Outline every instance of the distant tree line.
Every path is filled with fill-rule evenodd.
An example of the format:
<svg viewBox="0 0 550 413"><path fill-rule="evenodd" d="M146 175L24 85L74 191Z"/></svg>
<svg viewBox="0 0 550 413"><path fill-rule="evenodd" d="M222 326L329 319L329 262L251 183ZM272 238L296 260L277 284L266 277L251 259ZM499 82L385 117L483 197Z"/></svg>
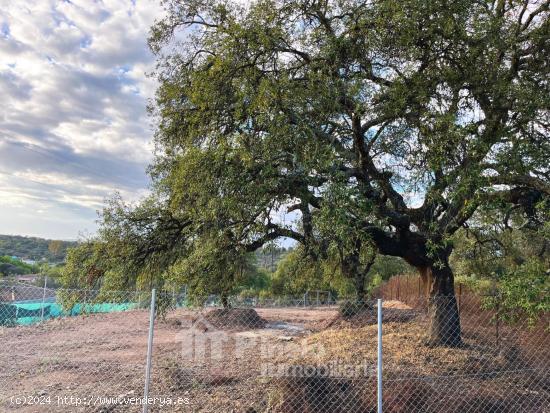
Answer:
<svg viewBox="0 0 550 413"><path fill-rule="evenodd" d="M71 241L51 240L41 238L9 235L0 235L0 256L15 256L21 258L37 261L57 262L61 262L65 260L68 248L77 244Z"/></svg>

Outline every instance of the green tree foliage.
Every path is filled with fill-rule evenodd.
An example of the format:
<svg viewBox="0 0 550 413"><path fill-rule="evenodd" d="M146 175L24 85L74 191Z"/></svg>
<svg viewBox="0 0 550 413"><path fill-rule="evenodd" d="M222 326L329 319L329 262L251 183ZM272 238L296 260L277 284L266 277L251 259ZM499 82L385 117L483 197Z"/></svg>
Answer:
<svg viewBox="0 0 550 413"><path fill-rule="evenodd" d="M196 2L166 1L167 17L153 27L149 44L159 56L159 88L155 110L159 122L157 158L152 168L153 177L161 182L172 210L190 212L190 219L230 231L235 244L248 248L284 235L306 245L310 252L322 255L336 242L348 273L364 271L368 262L360 259L373 243L382 254L399 256L420 269L433 295L431 338L434 343L460 344L460 328L449 259L452 235L470 220L478 208L494 203L520 206L526 215L531 213L534 203L550 193L547 159L550 153L548 134L548 6L537 2L421 1L416 0L360 2L258 1L243 9L235 4L213 0ZM291 228L270 219L281 208L301 213L300 225ZM405 196L414 192L423 201L416 207ZM181 44L172 43L181 31L189 37Z"/></svg>
<svg viewBox="0 0 550 413"><path fill-rule="evenodd" d="M461 281L467 283L483 295L490 296L486 299L488 306L499 311L502 316L511 321L528 320L531 324L550 310L548 301L550 274L550 239L547 226L550 221L550 207L540 202L527 220L513 209L501 210L493 208L483 210L478 213L467 229L457 232L454 242L456 246L451 261Z"/></svg>
<svg viewBox="0 0 550 413"><path fill-rule="evenodd" d="M202 237L200 241L200 247L193 248L190 254L180 259L167 271L167 279L180 285L186 284L190 295L198 304L202 303L209 295L214 294L220 296L222 303L226 308L229 304L228 298L237 292L237 287L253 286L253 279L257 269L251 262L250 256L234 249L230 243L219 245L223 241L216 237L208 238Z"/></svg>
<svg viewBox="0 0 550 413"><path fill-rule="evenodd" d="M383 281L387 281L392 277L411 271L411 267L399 258L389 256L377 255L363 282L363 286L358 290L353 278L349 278L342 269L342 264L338 256L334 254L326 259L317 260L306 254L302 248L299 247L290 251L280 262L272 278L271 289L271 295L285 295L298 296L308 291L317 290L330 291L334 297L345 298L355 298L360 294L366 295Z"/></svg>
<svg viewBox="0 0 550 413"><path fill-rule="evenodd" d="M135 277L131 281L124 275L124 267L112 252L112 250L106 243L95 240L87 240L70 249L67 256L67 262L65 266L61 268L59 279L64 288L75 289L89 289L124 290L135 287L137 282Z"/></svg>
<svg viewBox="0 0 550 413"><path fill-rule="evenodd" d="M492 299L487 300L488 305L494 309L498 310L500 316L512 322L522 321L527 320L529 324L533 325L540 319L541 315L546 314L550 311L550 273L548 265L543 265L542 261L532 258L517 267L503 275L499 283L499 292L497 296ZM550 328L547 324L546 329Z"/></svg>
<svg viewBox="0 0 550 413"><path fill-rule="evenodd" d="M25 263L18 259L13 258L9 256L0 256L0 275L2 276L19 275L35 273L38 271L38 267L36 265L32 265Z"/></svg>
<svg viewBox="0 0 550 413"><path fill-rule="evenodd" d="M53 240L48 242L48 250L51 255L55 257L60 256L62 252L63 246L63 242L58 240Z"/></svg>
<svg viewBox="0 0 550 413"><path fill-rule="evenodd" d="M371 267L373 252L400 257L420 271L430 288L431 340L433 344L459 345L461 341L459 317L454 291L454 276L449 263L453 235L467 224L479 208L494 204L503 209L514 205L525 217L534 214L534 204L550 195L548 160L550 156L548 109L550 102L548 79L548 4L535 1L433 1L409 0L342 1L258 0L245 7L223 0L166 0L166 16L152 27L149 44L158 57L157 77L160 84L152 111L157 123L155 160L149 169L155 186L152 196L133 209L116 200L105 212L101 236L129 267L128 278L147 268L161 274L173 266L192 270L190 262L197 262L206 273L195 271L197 290L228 287L218 285L238 279L237 265L224 266L206 261L219 258L224 264L282 236L303 244L305 253L321 261L336 251L346 278L360 281ZM279 218L292 212L292 223Z"/></svg>
<svg viewBox="0 0 550 413"><path fill-rule="evenodd" d="M378 278L382 281L386 281L395 276L410 273L414 269L403 260L398 257L378 255L375 260L371 269L372 276Z"/></svg>
<svg viewBox="0 0 550 413"><path fill-rule="evenodd" d="M259 260L258 255L251 253L246 254L243 267L239 270L242 274L240 278L239 283L235 288L235 294L238 294L241 298L254 297L267 297L271 295L272 277L272 272L265 268L258 262ZM270 259L269 265L271 265L271 261Z"/></svg>
<svg viewBox="0 0 550 413"><path fill-rule="evenodd" d="M279 263L278 267L272 277L271 288L271 293L275 296L281 296L286 295L295 297L300 296L310 290L315 290L332 291L335 295L346 296L351 296L354 290L351 281L342 277L339 265L337 261L323 260L316 260L305 253L303 248L298 247L289 252Z"/></svg>
<svg viewBox="0 0 550 413"><path fill-rule="evenodd" d="M46 281L46 287L54 289L62 287L62 279L64 264L50 265L45 263L40 265L39 270L39 275L33 284L40 287L44 286L44 282Z"/></svg>
<svg viewBox="0 0 550 413"><path fill-rule="evenodd" d="M547 226L550 221L550 208L545 205L536 206L540 212L526 220L520 215L512 211L504 211L494 208L487 209L477 214L467 227L456 233L453 242L455 246L451 262L458 275L497 279L510 270L522 264L531 258L535 258L541 261L543 265L550 266L550 238L547 232Z"/></svg>
<svg viewBox="0 0 550 413"><path fill-rule="evenodd" d="M272 273L268 272L264 269L256 267L252 267L251 271L247 275L247 277L237 288L239 296L244 297L268 297L272 296L271 290L272 280Z"/></svg>
<svg viewBox="0 0 550 413"><path fill-rule="evenodd" d="M317 290L330 291L334 297L345 298L355 297L362 295L359 299L364 299L366 294L380 283L394 276L408 272L412 269L403 261L396 257L377 255L366 275L358 281L362 283L358 290L355 279L350 279L342 270L341 262L336 250L331 256L321 260L314 259L304 251L304 247L299 247L292 250L280 261L271 281L271 294L276 296L281 295L299 296L310 290Z"/></svg>

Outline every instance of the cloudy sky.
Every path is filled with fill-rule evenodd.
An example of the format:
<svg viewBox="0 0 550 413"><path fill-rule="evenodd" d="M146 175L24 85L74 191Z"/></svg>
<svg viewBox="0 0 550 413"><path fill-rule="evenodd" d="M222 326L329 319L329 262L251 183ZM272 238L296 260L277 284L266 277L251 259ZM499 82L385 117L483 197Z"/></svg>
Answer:
<svg viewBox="0 0 550 413"><path fill-rule="evenodd" d="M127 199L136 199L146 193L148 184L145 168L151 156L152 126L146 112L147 99L153 97L155 82L144 75L154 66L153 58L145 43L150 24L163 13L158 0L0 0L0 160L0 234L20 234L73 240L82 232L94 233L98 211L106 198L118 191Z"/></svg>

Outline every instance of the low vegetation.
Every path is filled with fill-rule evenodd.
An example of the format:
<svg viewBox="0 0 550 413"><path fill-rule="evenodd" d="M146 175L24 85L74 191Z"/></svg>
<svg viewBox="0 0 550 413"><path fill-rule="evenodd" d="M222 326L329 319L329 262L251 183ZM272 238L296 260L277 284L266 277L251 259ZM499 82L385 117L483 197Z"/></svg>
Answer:
<svg viewBox="0 0 550 413"><path fill-rule="evenodd" d="M28 264L24 262L17 258L13 258L10 256L0 256L0 276L5 276L29 274L37 272L39 267L35 265Z"/></svg>

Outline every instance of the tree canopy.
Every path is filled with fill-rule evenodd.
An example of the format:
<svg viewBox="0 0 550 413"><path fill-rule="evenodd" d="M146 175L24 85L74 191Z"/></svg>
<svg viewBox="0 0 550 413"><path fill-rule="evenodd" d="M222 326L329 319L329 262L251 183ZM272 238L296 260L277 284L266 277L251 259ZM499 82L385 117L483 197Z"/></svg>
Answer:
<svg viewBox="0 0 550 413"><path fill-rule="evenodd" d="M451 237L472 220L480 209L491 205L504 211L510 208L535 223L550 194L549 83L549 2L462 0L453 1L257 0L245 7L226 0L166 0L166 16L152 27L148 44L159 59L156 74L160 85L151 111L157 125L155 159L149 170L154 183L153 195L139 206L129 206L116 199L105 212L101 237L125 251L119 255L133 268L163 271L196 258L206 274L218 274L229 253L232 260L277 238L288 237L303 245L308 255L324 258L336 250L344 272L352 278L370 268L373 252L400 257L421 271L431 298L431 341L436 344L460 345L460 328L449 256L453 248Z"/></svg>

